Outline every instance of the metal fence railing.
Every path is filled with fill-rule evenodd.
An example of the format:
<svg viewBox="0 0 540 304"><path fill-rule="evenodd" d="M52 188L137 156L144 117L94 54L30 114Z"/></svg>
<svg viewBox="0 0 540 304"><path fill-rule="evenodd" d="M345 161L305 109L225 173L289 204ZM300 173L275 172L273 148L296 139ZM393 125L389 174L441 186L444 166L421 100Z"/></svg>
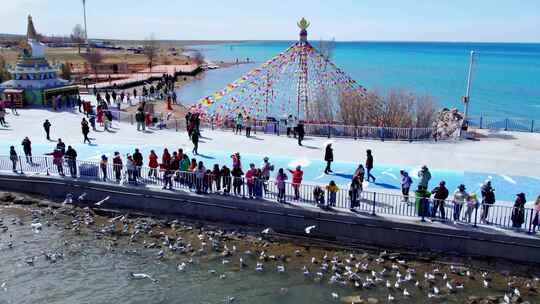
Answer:
<svg viewBox="0 0 540 304"><path fill-rule="evenodd" d="M325 124L324 123L304 123L305 136L325 137L330 138L334 137L339 138L367 139L405 141L427 141L434 140L434 128L405 128L389 127L357 126L331 123ZM243 126L243 131L249 124L253 133L281 135L287 134L287 128L291 129L291 133L295 133L293 128L287 125L285 121L263 120L253 120L250 122L245 122ZM187 129L187 123L185 119L173 118L170 114L159 112L150 114L150 126L157 128L179 131ZM200 128L230 130L235 129L235 124L233 120L224 120L218 122L214 120L202 120ZM132 124L136 124L135 113L131 113L123 111L118 111L114 105L110 105L109 110L113 117L113 121L118 121Z"/></svg>
<svg viewBox="0 0 540 304"><path fill-rule="evenodd" d="M107 164L89 161L72 161L61 158L54 159L48 156L18 157L0 156L0 171L16 171L30 177L36 174L77 178L124 185L160 186L165 189L191 191L201 194L215 194L232 196L244 199L267 200L292 204L307 204L325 208L348 209L355 212L373 215L381 215L389 217L420 218L454 222L475 227L482 222L504 228L519 229L530 233L534 231L533 218L539 215L531 208L517 208L502 205L460 204L451 200L441 201L430 198L416 197L413 192L407 197L401 195L368 191L352 191L348 189L339 189L332 193L323 186L308 184L277 183L273 180L257 179L248 179L244 177L215 176L207 171L188 172L164 170L157 168L141 167Z"/></svg>
<svg viewBox="0 0 540 304"><path fill-rule="evenodd" d="M533 119L515 118L498 118L486 116L472 116L467 119L469 126L472 127L482 129L500 130L509 131L530 132L535 133L540 132L540 123Z"/></svg>

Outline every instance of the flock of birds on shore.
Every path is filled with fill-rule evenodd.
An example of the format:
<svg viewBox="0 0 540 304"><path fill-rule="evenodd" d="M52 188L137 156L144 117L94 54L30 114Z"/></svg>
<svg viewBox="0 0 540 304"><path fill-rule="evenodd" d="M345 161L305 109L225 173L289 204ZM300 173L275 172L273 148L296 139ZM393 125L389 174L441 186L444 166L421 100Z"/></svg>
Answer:
<svg viewBox="0 0 540 304"><path fill-rule="evenodd" d="M247 234L236 231L227 232L217 229L210 230L181 223L177 220L161 221L150 218L131 217L127 214L108 219L103 223L97 224L95 212L87 206L81 209L72 207L73 196L68 194L61 208L32 209L32 220L30 227L34 233L41 233L43 226L42 221L44 216L49 215L56 220L60 214L71 217L71 222L66 224L64 228L79 234L83 228L94 232L97 239L110 240L110 237L127 237L129 244L136 243L142 244L144 248L157 251L155 258L162 259L177 256L184 256L176 266L178 272L186 272L198 257L220 260L222 265L230 265L239 270L253 269L256 273L272 272L283 273L287 272L287 263L293 258L283 254L279 255L271 254L271 239L275 232L270 228L263 229L258 236L251 237L258 248L241 250L235 245L235 241L245 241ZM377 255L353 253L317 256L311 256L304 250L296 249L293 256L307 262L299 269L302 275L315 282L327 282L331 285L352 287L359 290L369 290L378 288L386 291L386 302L393 302L402 299L426 297L430 299L441 299L464 290L469 283L478 285L487 289L492 288L492 275L488 272L476 272L467 267L458 265L443 266L437 265L422 274L414 268L414 262L408 262L398 254L382 252ZM507 276L507 288L503 296L497 296L499 303L520 303L522 290L526 290L528 295L537 295L538 278L520 282ZM41 256L52 263L64 258L63 252L58 250L50 252L41 252ZM132 272L128 275L133 279L150 281L155 283L160 281L149 274ZM210 268L208 272L217 276L221 279L226 279L227 275ZM7 233L9 228L0 217L0 232ZM38 257L28 257L24 259L27 265L33 266ZM318 227L310 226L305 228L305 233L308 237ZM118 245L116 241L109 241L107 249L112 251ZM18 218L12 218L11 225L26 225ZM110 198L106 197L93 205L99 207L106 203ZM85 201L86 192L76 198L78 202ZM330 296L336 300L340 299L338 292L332 292ZM176 236L171 236L163 231L170 228ZM178 232L187 232L191 237L178 236ZM13 248L12 234L6 247ZM137 253L137 250L124 250L124 253ZM235 297L227 297L226 302L233 302ZM6 289L6 281L0 284L0 288ZM50 226L50 222L46 220L45 225Z"/></svg>

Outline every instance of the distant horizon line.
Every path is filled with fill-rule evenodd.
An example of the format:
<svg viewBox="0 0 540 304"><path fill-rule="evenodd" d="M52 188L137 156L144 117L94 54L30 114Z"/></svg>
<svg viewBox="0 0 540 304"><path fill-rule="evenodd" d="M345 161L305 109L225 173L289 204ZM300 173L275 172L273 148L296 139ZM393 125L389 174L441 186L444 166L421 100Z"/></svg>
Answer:
<svg viewBox="0 0 540 304"><path fill-rule="evenodd" d="M505 44L540 44L540 41L476 41L468 40L470 41L462 40L335 40L335 42L349 43L360 42L377 42L400 43L469 43L488 44L492 43ZM155 39L156 41L167 42L201 42L205 43L216 42L222 43L233 42L239 43L248 42L289 42L299 40L297 39ZM130 39L108 38L88 38L89 40L122 41L130 42L137 41L144 41L148 39ZM23 37L27 35L23 34L20 34L0 33L0 36L19 36ZM46 34L41 34L50 37L62 37L69 38L69 35L61 36L62 35L54 36ZM308 39L308 41L321 41L320 39ZM323 39L322 41L332 41L331 39Z"/></svg>

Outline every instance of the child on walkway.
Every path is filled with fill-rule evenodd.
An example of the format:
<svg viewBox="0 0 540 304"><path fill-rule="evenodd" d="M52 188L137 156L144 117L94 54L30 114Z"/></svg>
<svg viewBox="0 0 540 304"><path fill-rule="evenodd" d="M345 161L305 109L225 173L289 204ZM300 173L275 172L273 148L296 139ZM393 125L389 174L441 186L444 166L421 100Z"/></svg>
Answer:
<svg viewBox="0 0 540 304"><path fill-rule="evenodd" d="M326 187L327 192L328 190L328 200L329 206L334 207L336 207L336 201L337 193L339 190L334 180L331 180L329 184Z"/></svg>
<svg viewBox="0 0 540 304"><path fill-rule="evenodd" d="M470 224L473 211L478 208L479 204L476 193L472 193L468 196L467 203L467 207L464 220Z"/></svg>

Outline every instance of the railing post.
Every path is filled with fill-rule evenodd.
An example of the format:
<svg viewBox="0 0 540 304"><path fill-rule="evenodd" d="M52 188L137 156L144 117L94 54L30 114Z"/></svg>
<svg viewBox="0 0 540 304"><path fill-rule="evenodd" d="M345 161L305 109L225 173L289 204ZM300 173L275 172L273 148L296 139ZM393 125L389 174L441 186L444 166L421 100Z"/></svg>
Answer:
<svg viewBox="0 0 540 304"><path fill-rule="evenodd" d="M481 114L479 122L479 128L482 129L483 127L483 117Z"/></svg>
<svg viewBox="0 0 540 304"><path fill-rule="evenodd" d="M45 157L45 161L46 173L47 176L50 176L49 168L47 160L49 158Z"/></svg>
<svg viewBox="0 0 540 304"><path fill-rule="evenodd" d="M475 211L474 222L473 227L476 228L477 228L477 220L478 210L478 206L475 206Z"/></svg>
<svg viewBox="0 0 540 304"><path fill-rule="evenodd" d="M531 228L532 230L532 225L534 213L534 208L531 208L531 212L529 222L528 234L532 234Z"/></svg>
<svg viewBox="0 0 540 304"><path fill-rule="evenodd" d="M531 120L531 133L535 132L534 131L534 120L535 119Z"/></svg>
<svg viewBox="0 0 540 304"><path fill-rule="evenodd" d="M358 127L359 126L355 125L354 134L354 140L357 140L358 136Z"/></svg>
<svg viewBox="0 0 540 304"><path fill-rule="evenodd" d="M505 120L505 129L503 130L507 131L508 129L508 124L509 120L507 117Z"/></svg>
<svg viewBox="0 0 540 304"><path fill-rule="evenodd" d="M376 192L373 192L373 200L372 204L373 202L372 209L372 215L375 216L376 214L375 210L376 204Z"/></svg>
<svg viewBox="0 0 540 304"><path fill-rule="evenodd" d="M18 157L20 170L23 175L23 172L21 158L19 155Z"/></svg>
<svg viewBox="0 0 540 304"><path fill-rule="evenodd" d="M179 120L175 119L175 131L178 132L178 121Z"/></svg>

